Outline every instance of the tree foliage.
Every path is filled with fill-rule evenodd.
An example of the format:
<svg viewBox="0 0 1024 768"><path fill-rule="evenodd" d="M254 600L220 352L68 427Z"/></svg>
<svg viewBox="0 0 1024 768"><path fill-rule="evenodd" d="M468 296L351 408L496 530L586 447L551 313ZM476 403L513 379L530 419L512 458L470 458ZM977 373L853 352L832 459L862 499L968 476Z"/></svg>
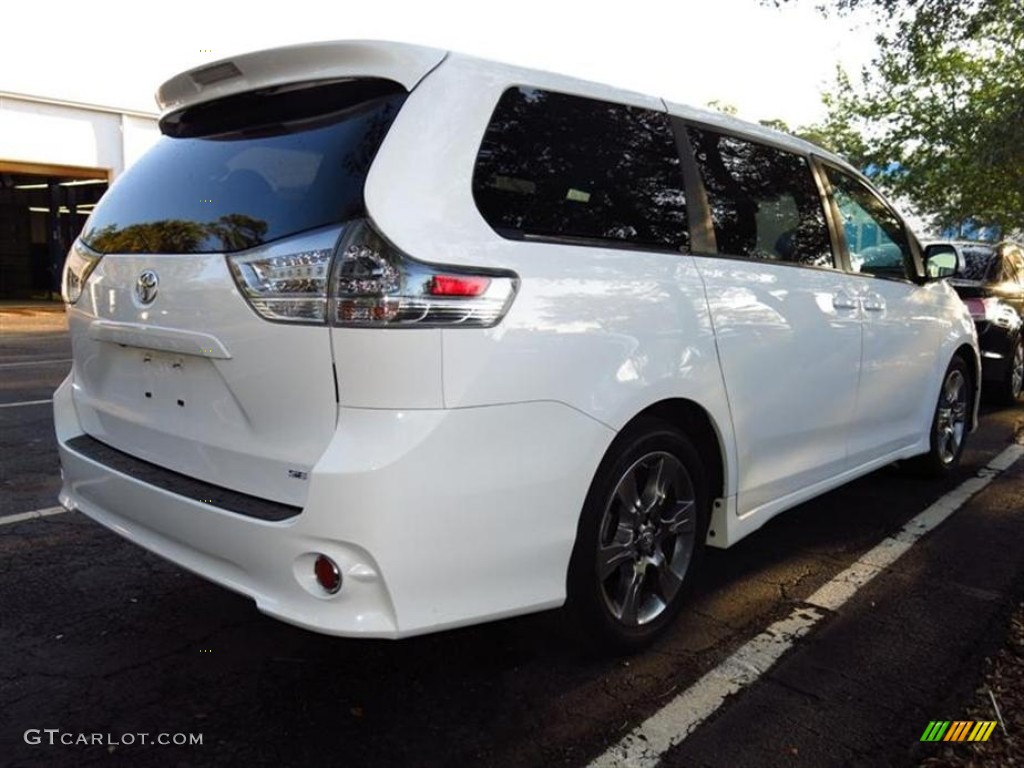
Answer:
<svg viewBox="0 0 1024 768"><path fill-rule="evenodd" d="M874 7L885 28L876 38L879 53L856 78L839 71L834 90L825 97L828 115L824 123L805 130L802 135L842 154L863 167L891 192L905 198L939 227L959 228L968 222L978 226L996 226L1005 235L1024 232L1024 0L835 0L823 10L842 13L861 7ZM775 0L778 5L792 0Z"/></svg>

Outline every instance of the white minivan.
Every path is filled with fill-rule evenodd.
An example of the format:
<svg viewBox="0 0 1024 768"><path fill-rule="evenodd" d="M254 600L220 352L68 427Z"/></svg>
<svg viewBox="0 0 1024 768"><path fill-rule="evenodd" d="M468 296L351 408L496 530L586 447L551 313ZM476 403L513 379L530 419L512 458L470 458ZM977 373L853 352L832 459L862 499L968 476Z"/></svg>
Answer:
<svg viewBox="0 0 1024 768"><path fill-rule="evenodd" d="M161 556L255 600L260 611L305 628L337 635L396 638L561 606L586 636L626 651L651 641L677 615L704 546L729 547L782 511L888 463L908 459L938 474L956 465L976 419L979 360L973 320L944 279L950 249L925 253L892 207L850 165L811 144L755 125L596 84L420 47L375 41L303 45L244 55L180 74L158 89L162 137L103 197L68 257L63 278L75 364L53 399L63 472L61 502Z"/></svg>

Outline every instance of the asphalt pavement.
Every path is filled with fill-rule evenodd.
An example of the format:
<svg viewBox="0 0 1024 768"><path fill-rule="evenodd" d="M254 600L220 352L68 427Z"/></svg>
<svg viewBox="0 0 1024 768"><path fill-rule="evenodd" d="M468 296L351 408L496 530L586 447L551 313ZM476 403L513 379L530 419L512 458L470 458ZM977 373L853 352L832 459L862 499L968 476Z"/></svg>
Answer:
<svg viewBox="0 0 1024 768"><path fill-rule="evenodd" d="M743 646L939 498L978 473L1009 445L1024 437L1024 409L986 409L956 475L938 484L887 468L782 515L729 551L710 550L698 588L684 617L654 649L626 660L584 657L564 639L557 611L398 642L339 639L312 634L261 616L247 599L218 588L120 539L77 513L4 521L5 517L55 506L60 474L47 399L68 370L69 346L58 315L0 308L0 763L5 766L163 765L529 766L585 766ZM1000 643L1007 613L1024 592L1024 459L1005 472L808 634L754 683L734 696L662 759L665 766L910 765L929 753L918 738L930 719L957 719L959 702L978 680L982 658ZM144 743L195 738L202 744Z"/></svg>

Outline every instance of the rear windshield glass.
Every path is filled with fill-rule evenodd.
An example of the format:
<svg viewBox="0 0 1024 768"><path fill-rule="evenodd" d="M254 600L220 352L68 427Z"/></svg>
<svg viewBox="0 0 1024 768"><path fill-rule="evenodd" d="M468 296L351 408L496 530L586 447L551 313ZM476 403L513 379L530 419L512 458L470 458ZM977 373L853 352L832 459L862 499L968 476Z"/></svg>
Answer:
<svg viewBox="0 0 1024 768"><path fill-rule="evenodd" d="M308 110L285 109L275 113L274 97L268 95L260 115L248 114L245 129L231 124L220 114L205 115L211 128L222 132L200 136L202 123L188 122L185 137L164 136L111 187L97 206L81 239L100 253L197 253L238 251L287 236L365 215L363 189L366 176L376 153L406 96L391 82L383 92L366 100L365 89L359 93L360 101L343 105L332 99L329 114L311 115ZM267 121L269 113L279 114L286 122Z"/></svg>
<svg viewBox="0 0 1024 768"><path fill-rule="evenodd" d="M998 253L994 248L983 246L960 246L965 262L965 267L960 277L971 280L986 281L999 280L998 265Z"/></svg>

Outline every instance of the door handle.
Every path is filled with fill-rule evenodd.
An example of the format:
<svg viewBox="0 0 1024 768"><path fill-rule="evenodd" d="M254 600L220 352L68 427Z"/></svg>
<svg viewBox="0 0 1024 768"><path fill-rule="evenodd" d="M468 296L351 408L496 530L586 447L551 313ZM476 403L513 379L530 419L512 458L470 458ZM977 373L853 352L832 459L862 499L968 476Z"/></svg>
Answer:
<svg viewBox="0 0 1024 768"><path fill-rule="evenodd" d="M834 309L841 310L854 310L858 308L859 303L856 297L844 290L839 290L832 294L832 305Z"/></svg>
<svg viewBox="0 0 1024 768"><path fill-rule="evenodd" d="M865 311L874 312L883 312L886 308L886 304L884 298L877 293L872 292L864 295L863 306Z"/></svg>

